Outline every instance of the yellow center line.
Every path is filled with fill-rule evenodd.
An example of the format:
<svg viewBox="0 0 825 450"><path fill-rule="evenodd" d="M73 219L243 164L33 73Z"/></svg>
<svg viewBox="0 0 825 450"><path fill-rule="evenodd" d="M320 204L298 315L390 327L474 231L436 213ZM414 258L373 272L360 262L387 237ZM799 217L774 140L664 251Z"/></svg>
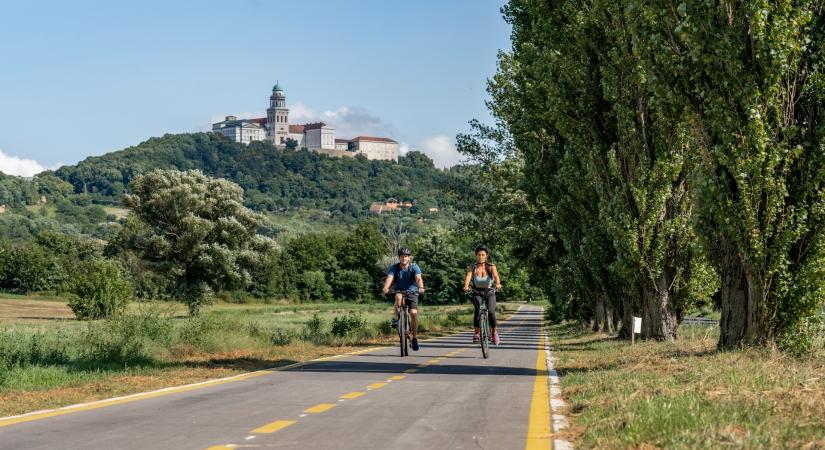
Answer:
<svg viewBox="0 0 825 450"><path fill-rule="evenodd" d="M354 399L359 397L365 394L365 392L360 391L356 391L340 396L340 398L345 399Z"/></svg>
<svg viewBox="0 0 825 450"><path fill-rule="evenodd" d="M374 383L367 386L368 388L373 389L378 389L388 384L389 383L383 382L377 382L379 383Z"/></svg>
<svg viewBox="0 0 825 450"><path fill-rule="evenodd" d="M252 433L273 433L289 426L297 422L294 420L279 420L252 430ZM215 449L224 448L222 447L215 447Z"/></svg>
<svg viewBox="0 0 825 450"><path fill-rule="evenodd" d="M230 444L231 445L223 445L211 446L206 449L207 450L230 450L235 448L235 446Z"/></svg>
<svg viewBox="0 0 825 450"><path fill-rule="evenodd" d="M336 404L328 403L322 403L317 405L310 408L304 410L303 412L308 413L320 413L328 410L333 408L337 405Z"/></svg>
<svg viewBox="0 0 825 450"><path fill-rule="evenodd" d="M401 380L407 377L403 376L404 375L397 375L389 378L391 380L396 381Z"/></svg>
<svg viewBox="0 0 825 450"><path fill-rule="evenodd" d="M541 334L537 355L536 366L537 372L535 377L533 393L530 410L527 438L525 450L549 450L552 448L550 416L550 410L548 386L547 367L544 346L545 339L543 334Z"/></svg>
<svg viewBox="0 0 825 450"><path fill-rule="evenodd" d="M408 369L404 370L404 373L415 373L419 370L415 368L410 368L412 369Z"/></svg>

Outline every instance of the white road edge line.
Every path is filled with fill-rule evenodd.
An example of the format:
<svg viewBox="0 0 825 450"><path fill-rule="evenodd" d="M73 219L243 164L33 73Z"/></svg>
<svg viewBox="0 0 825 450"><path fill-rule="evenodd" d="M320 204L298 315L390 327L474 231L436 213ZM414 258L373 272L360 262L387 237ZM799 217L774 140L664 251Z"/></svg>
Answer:
<svg viewBox="0 0 825 450"><path fill-rule="evenodd" d="M566 403L560 398L561 394L561 389L560 378L553 366L553 362L556 358L551 357L549 338L546 330L543 330L545 345L546 362L548 371L548 383L550 387L550 399L552 419L552 430L555 434L568 426L567 418L562 414L556 414L557 411L566 406ZM561 439L553 439L553 450L572 450L573 446L569 441Z"/></svg>

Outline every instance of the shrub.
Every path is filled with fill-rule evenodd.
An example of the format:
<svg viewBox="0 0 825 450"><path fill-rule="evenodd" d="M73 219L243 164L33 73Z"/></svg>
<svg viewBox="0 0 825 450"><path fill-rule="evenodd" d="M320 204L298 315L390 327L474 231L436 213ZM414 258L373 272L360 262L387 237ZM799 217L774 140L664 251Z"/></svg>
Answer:
<svg viewBox="0 0 825 450"><path fill-rule="evenodd" d="M325 279L323 271L306 271L302 273L299 282L299 286L304 297L309 300L320 301L327 301L332 299L332 289Z"/></svg>
<svg viewBox="0 0 825 450"><path fill-rule="evenodd" d="M363 300L368 299L371 295L371 276L366 272L358 270L339 270L335 272L331 285L338 300Z"/></svg>
<svg viewBox="0 0 825 450"><path fill-rule="evenodd" d="M316 314L305 324L304 331L304 338L318 344L326 341L325 321Z"/></svg>
<svg viewBox="0 0 825 450"><path fill-rule="evenodd" d="M289 330L283 329L275 329L272 334L271 339L272 345L278 346L282 346L289 345L293 341L295 337L294 333Z"/></svg>
<svg viewBox="0 0 825 450"><path fill-rule="evenodd" d="M126 306L132 294L132 285L124 275L116 263L106 260L93 260L82 264L75 278L70 284L69 291L75 296L70 300L69 305L78 319L83 320L98 319L112 317L122 311Z"/></svg>
<svg viewBox="0 0 825 450"><path fill-rule="evenodd" d="M351 333L364 332L367 323L361 314L354 311L350 311L344 317L335 317L332 323L331 330L332 334L339 337L343 337Z"/></svg>

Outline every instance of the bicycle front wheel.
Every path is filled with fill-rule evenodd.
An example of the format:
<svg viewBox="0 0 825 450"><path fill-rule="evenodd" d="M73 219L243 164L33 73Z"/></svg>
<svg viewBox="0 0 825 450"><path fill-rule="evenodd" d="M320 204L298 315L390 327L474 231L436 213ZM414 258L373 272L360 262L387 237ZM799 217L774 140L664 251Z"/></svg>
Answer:
<svg viewBox="0 0 825 450"><path fill-rule="evenodd" d="M407 322L408 318L406 312L402 309L399 315L398 326L398 330L400 350L400 356L406 356L407 352L407 341L406 337L408 326Z"/></svg>
<svg viewBox="0 0 825 450"><path fill-rule="evenodd" d="M486 312L483 312L480 318L480 341L482 352L482 354L485 359L489 357L489 338L490 338L488 325L487 321Z"/></svg>

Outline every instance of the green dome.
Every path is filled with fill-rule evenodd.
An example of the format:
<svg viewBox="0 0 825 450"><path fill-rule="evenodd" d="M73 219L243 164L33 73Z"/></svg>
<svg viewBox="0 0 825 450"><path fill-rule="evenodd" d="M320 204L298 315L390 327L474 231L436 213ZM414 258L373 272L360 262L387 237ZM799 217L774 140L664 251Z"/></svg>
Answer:
<svg viewBox="0 0 825 450"><path fill-rule="evenodd" d="M272 90L273 92L278 91L283 91L283 90L280 86L278 82L277 81Z"/></svg>

